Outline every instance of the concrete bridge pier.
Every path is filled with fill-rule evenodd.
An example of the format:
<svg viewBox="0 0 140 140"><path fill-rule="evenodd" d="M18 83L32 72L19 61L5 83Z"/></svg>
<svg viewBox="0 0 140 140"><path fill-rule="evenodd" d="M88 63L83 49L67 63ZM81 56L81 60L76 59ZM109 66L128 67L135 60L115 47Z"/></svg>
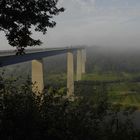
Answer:
<svg viewBox="0 0 140 140"><path fill-rule="evenodd" d="M82 51L83 50L79 49L77 51L77 63L76 76L76 81L80 81L82 77Z"/></svg>
<svg viewBox="0 0 140 140"><path fill-rule="evenodd" d="M84 49L82 49L82 74L85 74L86 72L86 66L85 68L86 60L86 50Z"/></svg>
<svg viewBox="0 0 140 140"><path fill-rule="evenodd" d="M40 60L32 60L32 83L35 84L32 88L32 91L37 93L41 93L43 91L44 87L44 80L43 73L44 75L43 68L44 70L43 65L43 59L38 59Z"/></svg>
<svg viewBox="0 0 140 140"><path fill-rule="evenodd" d="M68 50L67 55L67 95L68 97L74 95L74 61L73 63L74 59L73 56L73 52L70 50Z"/></svg>

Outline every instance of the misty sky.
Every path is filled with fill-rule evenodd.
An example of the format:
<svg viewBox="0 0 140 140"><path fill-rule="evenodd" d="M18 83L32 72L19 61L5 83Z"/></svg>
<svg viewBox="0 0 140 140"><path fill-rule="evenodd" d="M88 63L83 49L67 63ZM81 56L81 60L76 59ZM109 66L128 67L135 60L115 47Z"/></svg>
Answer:
<svg viewBox="0 0 140 140"><path fill-rule="evenodd" d="M35 33L34 37L39 37L45 43L41 46L48 47L61 47L75 45L93 45L104 46L121 47L125 46L132 47L140 47L140 0L59 0L59 5L65 7L66 11L55 18L57 25L54 29L49 29L48 33L44 36L38 33ZM2 33L0 37L1 44L0 48L5 49L9 48L8 43L4 38Z"/></svg>

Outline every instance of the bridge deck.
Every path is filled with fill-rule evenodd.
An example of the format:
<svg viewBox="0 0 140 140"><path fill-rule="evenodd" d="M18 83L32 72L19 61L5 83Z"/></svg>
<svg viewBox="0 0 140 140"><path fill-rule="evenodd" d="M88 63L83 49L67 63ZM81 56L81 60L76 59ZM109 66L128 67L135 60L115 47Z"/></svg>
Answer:
<svg viewBox="0 0 140 140"><path fill-rule="evenodd" d="M23 54L25 55L14 55L16 54L12 55L9 55L9 54L5 56L0 56L0 67L6 66L19 63L33 60L40 59L44 57L47 57L61 54L66 53L68 50L75 51L78 49L81 49L79 48L51 48L53 49L39 50L41 51L37 50L38 52Z"/></svg>

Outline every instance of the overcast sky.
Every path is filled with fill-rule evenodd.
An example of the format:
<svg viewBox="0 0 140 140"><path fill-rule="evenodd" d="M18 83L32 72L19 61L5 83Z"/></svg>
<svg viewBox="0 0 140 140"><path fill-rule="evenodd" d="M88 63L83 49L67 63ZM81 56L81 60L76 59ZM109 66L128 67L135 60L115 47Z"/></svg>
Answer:
<svg viewBox="0 0 140 140"><path fill-rule="evenodd" d="M57 25L54 29L49 29L48 33L44 37L40 34L35 33L35 37L39 37L44 42L43 47L61 47L75 45L91 45L119 47L127 46L130 47L140 47L140 0L59 0L59 5L65 7L66 11L55 18ZM2 33L0 37L1 44L1 48L9 48L6 40L3 36Z"/></svg>

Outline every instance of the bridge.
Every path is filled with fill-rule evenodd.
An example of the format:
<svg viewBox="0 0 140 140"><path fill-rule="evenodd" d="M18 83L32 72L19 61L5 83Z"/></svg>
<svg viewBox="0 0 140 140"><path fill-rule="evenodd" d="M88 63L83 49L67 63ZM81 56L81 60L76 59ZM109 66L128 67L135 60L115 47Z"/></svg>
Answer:
<svg viewBox="0 0 140 140"><path fill-rule="evenodd" d="M31 74L32 78L32 83L36 83L35 86L32 87L33 92L40 93L43 91L44 87L44 78L43 59L44 57L48 57L56 55L58 55L66 53L67 55L67 96L75 95L74 94L74 55L76 51L77 64L76 62L76 79L77 81L81 80L82 74L83 73L85 73L86 54L85 48L83 47L67 47L65 48L55 48L41 49L27 50L26 54L22 55L15 55L15 52L11 51L1 51L0 54L0 67L2 67L15 64L24 62L28 61L32 61L32 70Z"/></svg>

